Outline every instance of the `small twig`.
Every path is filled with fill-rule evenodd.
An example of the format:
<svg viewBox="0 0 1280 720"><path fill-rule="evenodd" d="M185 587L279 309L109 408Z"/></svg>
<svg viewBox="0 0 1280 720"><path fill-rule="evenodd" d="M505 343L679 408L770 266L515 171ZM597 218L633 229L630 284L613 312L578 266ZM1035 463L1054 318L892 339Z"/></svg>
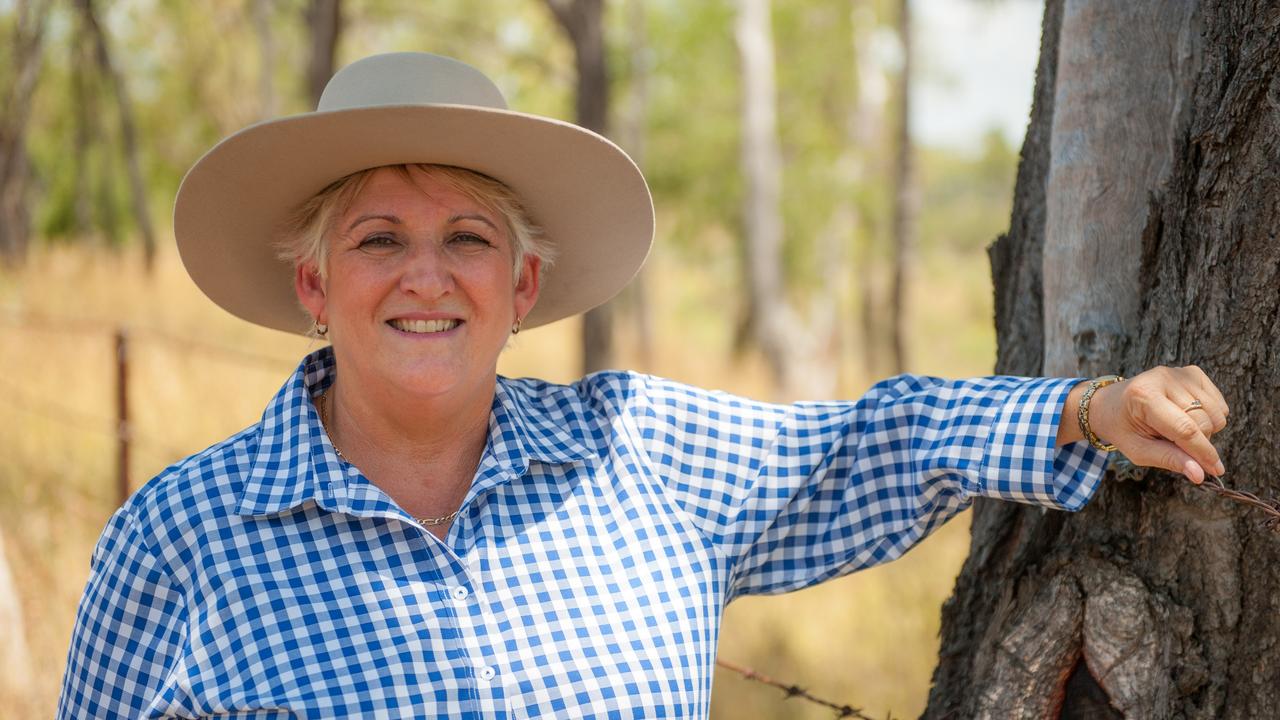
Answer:
<svg viewBox="0 0 1280 720"><path fill-rule="evenodd" d="M1280 534L1280 500L1272 499L1264 500L1253 494L1243 491L1227 488L1220 477L1211 475L1206 478L1213 482L1203 482L1199 487L1227 499L1254 507L1261 510L1268 515L1261 523L1261 527Z"/></svg>
<svg viewBox="0 0 1280 720"><path fill-rule="evenodd" d="M853 718L857 720L876 720L862 713L861 709L845 704L840 704L819 698L814 696L798 685L786 683L776 680L753 669L746 667L721 659L717 659L717 665L740 675L749 680L753 680L777 688L785 693L786 699L795 698L800 698L828 708L834 711L837 718ZM892 715L888 714L885 719L893 720Z"/></svg>

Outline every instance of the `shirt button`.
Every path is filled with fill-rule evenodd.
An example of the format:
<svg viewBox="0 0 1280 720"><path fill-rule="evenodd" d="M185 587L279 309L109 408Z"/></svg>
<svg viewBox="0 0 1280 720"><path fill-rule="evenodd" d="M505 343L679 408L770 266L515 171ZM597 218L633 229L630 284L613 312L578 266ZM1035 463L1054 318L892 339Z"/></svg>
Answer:
<svg viewBox="0 0 1280 720"><path fill-rule="evenodd" d="M496 670L490 666L485 666L479 669L478 676L482 681L491 681L496 675Z"/></svg>
<svg viewBox="0 0 1280 720"><path fill-rule="evenodd" d="M463 601L468 597L469 593L468 588L460 586L453 589L452 594L453 599L457 601Z"/></svg>

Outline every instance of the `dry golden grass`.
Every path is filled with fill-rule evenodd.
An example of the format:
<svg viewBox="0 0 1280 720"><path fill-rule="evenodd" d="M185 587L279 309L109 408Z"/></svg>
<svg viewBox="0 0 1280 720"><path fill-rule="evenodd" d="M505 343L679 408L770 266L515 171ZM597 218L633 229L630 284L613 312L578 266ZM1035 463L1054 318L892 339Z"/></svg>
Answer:
<svg viewBox="0 0 1280 720"><path fill-rule="evenodd" d="M100 530L119 500L115 489L113 332L119 327L132 328L130 348L134 444L131 471L135 487L181 456L197 451L256 421L267 401L312 342L248 325L217 309L192 286L173 252L163 253L153 274L144 274L135 256L61 247L36 253L24 271L0 276L0 413L0 524L10 566L20 585L32 682L0 694L5 718L50 717L59 691L75 610L87 574L89 554ZM876 713L912 716L922 709L937 648L938 611L967 550L966 517L943 530L902 561L790 596L745 599L728 609L720 648L725 657ZM649 364L639 367L633 334L623 325L621 365L762 398L769 394L759 362L728 360L731 267L692 269L659 251L647 270L657 346ZM913 308L911 371L951 376L988 373L994 345L985 257L935 257L920 269ZM520 336L502 358L501 372L565 381L576 375L578 323L567 321ZM781 699L779 692L721 673L713 706L716 717L830 717L826 712ZM855 368L842 373L842 394L855 396L873 380ZM201 343L259 356L252 362L198 350Z"/></svg>

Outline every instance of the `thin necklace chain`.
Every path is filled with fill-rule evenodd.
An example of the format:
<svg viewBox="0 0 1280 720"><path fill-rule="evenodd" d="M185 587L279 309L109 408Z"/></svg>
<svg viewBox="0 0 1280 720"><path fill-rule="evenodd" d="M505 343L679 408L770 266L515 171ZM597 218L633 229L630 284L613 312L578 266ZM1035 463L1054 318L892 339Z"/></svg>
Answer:
<svg viewBox="0 0 1280 720"><path fill-rule="evenodd" d="M415 521L424 527L438 526L450 522L460 513L460 509L447 515L438 517L414 517ZM319 396L317 403L320 419L327 435L329 425L327 409L328 402L327 397L328 389ZM333 448L338 457L345 462L352 464L333 441L330 435L330 441Z"/></svg>

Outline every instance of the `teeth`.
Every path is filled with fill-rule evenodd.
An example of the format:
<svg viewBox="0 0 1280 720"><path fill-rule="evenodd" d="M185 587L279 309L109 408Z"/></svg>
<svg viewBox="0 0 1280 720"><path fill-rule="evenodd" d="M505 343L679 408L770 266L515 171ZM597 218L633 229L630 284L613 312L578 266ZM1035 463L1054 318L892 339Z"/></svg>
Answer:
<svg viewBox="0 0 1280 720"><path fill-rule="evenodd" d="M395 319L388 322L393 327L404 332L417 333L434 333L450 330L458 325L459 321L455 319L443 320L415 320Z"/></svg>

